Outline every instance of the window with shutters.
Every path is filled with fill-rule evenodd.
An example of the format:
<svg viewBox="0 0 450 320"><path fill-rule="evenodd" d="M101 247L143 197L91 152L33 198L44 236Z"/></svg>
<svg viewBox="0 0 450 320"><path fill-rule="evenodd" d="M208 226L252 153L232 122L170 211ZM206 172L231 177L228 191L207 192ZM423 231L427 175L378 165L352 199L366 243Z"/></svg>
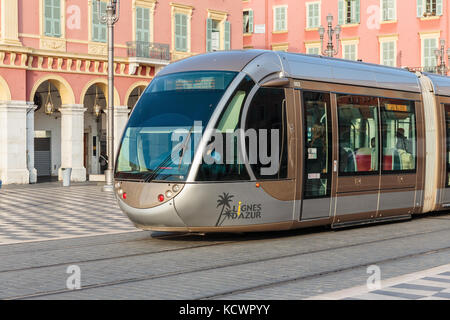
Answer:
<svg viewBox="0 0 450 320"><path fill-rule="evenodd" d="M357 59L357 43L349 43L347 44L343 44L343 59L356 61Z"/></svg>
<svg viewBox="0 0 450 320"><path fill-rule="evenodd" d="M136 34L135 33L136 47L136 55L139 57L150 57L150 44L151 40L150 35L150 8L141 7L137 6L135 14L136 14L135 19L136 26L135 30Z"/></svg>
<svg viewBox="0 0 450 320"><path fill-rule="evenodd" d="M309 42L305 43L305 47L306 51L307 54L316 55L320 55L321 51L321 43L317 41L311 41L313 42Z"/></svg>
<svg viewBox="0 0 450 320"><path fill-rule="evenodd" d="M381 64L384 65L389 66L396 67L396 42L394 41L383 41L385 42L381 42Z"/></svg>
<svg viewBox="0 0 450 320"><path fill-rule="evenodd" d="M220 11L208 9L208 17L206 21L206 51L208 52L222 50L230 50L231 46L231 25L229 21L227 21L228 13Z"/></svg>
<svg viewBox="0 0 450 320"><path fill-rule="evenodd" d="M183 14L177 13L175 15L175 50L178 51L188 52L188 47L187 40L188 36L187 23L188 19L187 15Z"/></svg>
<svg viewBox="0 0 450 320"><path fill-rule="evenodd" d="M150 9L148 8L140 7L136 7L136 41L145 42L150 42Z"/></svg>
<svg viewBox="0 0 450 320"><path fill-rule="evenodd" d="M307 54L315 55L319 55L320 53L320 47L310 47L308 48L307 49Z"/></svg>
<svg viewBox="0 0 450 320"><path fill-rule="evenodd" d="M106 2L100 1L100 5L99 6L97 1L92 1L92 41L98 42L102 42L106 43L107 39L107 28L106 24L102 23L99 18L102 14L105 14L107 5ZM100 13L98 10L100 7Z"/></svg>
<svg viewBox="0 0 450 320"><path fill-rule="evenodd" d="M191 48L191 19L194 7L186 5L174 3L170 2L171 9L172 27L172 47L174 52L173 59L176 60L190 56Z"/></svg>
<svg viewBox="0 0 450 320"><path fill-rule="evenodd" d="M338 22L340 25L351 24L359 24L360 22L360 0L339 0L338 5Z"/></svg>
<svg viewBox="0 0 450 320"><path fill-rule="evenodd" d="M61 37L62 33L61 28L62 24L61 14L62 16L61 7L61 0L44 0L44 35L51 37Z"/></svg>
<svg viewBox="0 0 450 320"><path fill-rule="evenodd" d="M422 40L423 66L425 70L426 71L430 72L434 72L434 68L436 67L437 63L435 52L435 49L439 48L438 47L438 39L436 38L426 38Z"/></svg>
<svg viewBox="0 0 450 320"><path fill-rule="evenodd" d="M443 12L443 0L416 0L417 2L417 17L424 18L422 17L442 16Z"/></svg>
<svg viewBox="0 0 450 320"><path fill-rule="evenodd" d="M254 29L254 17L253 10L247 10L243 11L243 33L246 34L252 34Z"/></svg>
<svg viewBox="0 0 450 320"><path fill-rule="evenodd" d="M395 21L396 19L396 0L381 0L381 21Z"/></svg>
<svg viewBox="0 0 450 320"><path fill-rule="evenodd" d="M287 31L287 6L278 6L273 8L274 12L274 32L283 32Z"/></svg>
<svg viewBox="0 0 450 320"><path fill-rule="evenodd" d="M309 2L311 3L306 3L307 21L307 28L318 28L320 25L320 2Z"/></svg>

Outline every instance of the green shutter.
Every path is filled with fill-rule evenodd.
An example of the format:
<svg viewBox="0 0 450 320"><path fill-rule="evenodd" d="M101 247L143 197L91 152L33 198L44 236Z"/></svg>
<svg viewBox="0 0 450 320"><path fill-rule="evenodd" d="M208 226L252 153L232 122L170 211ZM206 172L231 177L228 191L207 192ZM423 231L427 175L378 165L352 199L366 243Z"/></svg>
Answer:
<svg viewBox="0 0 450 320"><path fill-rule="evenodd" d="M286 7L282 7L281 9L282 15L282 30L287 30L287 9Z"/></svg>
<svg viewBox="0 0 450 320"><path fill-rule="evenodd" d="M441 0L436 0L436 14L437 16L441 16L443 13L443 1Z"/></svg>
<svg viewBox="0 0 450 320"><path fill-rule="evenodd" d="M53 0L53 35L56 37L60 37L61 35L61 11L60 4L61 4L60 0Z"/></svg>
<svg viewBox="0 0 450 320"><path fill-rule="evenodd" d="M177 51L181 51L181 14L175 14L175 31L174 29L175 37L175 50Z"/></svg>
<svg viewBox="0 0 450 320"><path fill-rule="evenodd" d="M175 50L178 51L187 51L187 16L184 14L177 14L179 13L175 14Z"/></svg>
<svg viewBox="0 0 450 320"><path fill-rule="evenodd" d="M136 7L136 41L144 41L143 37L143 35L141 31L143 30L143 8L139 7Z"/></svg>
<svg viewBox="0 0 450 320"><path fill-rule="evenodd" d="M106 42L107 39L106 24L104 24L98 19L99 17L98 9L97 5L97 1L93 1L92 4L93 5L92 12L92 41L101 42ZM102 15L105 11L106 13L106 2L100 2L100 15Z"/></svg>
<svg viewBox="0 0 450 320"><path fill-rule="evenodd" d="M211 52L212 50L212 19L208 18L206 22L206 52Z"/></svg>
<svg viewBox="0 0 450 320"><path fill-rule="evenodd" d="M44 5L44 35L52 37L61 37L61 15L60 0L45 0Z"/></svg>
<svg viewBox="0 0 450 320"><path fill-rule="evenodd" d="M436 57L434 52L437 47L437 40L435 39L424 39L423 43L424 49L424 67L435 67L436 65Z"/></svg>
<svg viewBox="0 0 450 320"><path fill-rule="evenodd" d="M424 4L424 0L417 0L417 17L423 17L424 12L425 12Z"/></svg>
<svg viewBox="0 0 450 320"><path fill-rule="evenodd" d="M275 31L281 30L280 29L280 21L279 12L279 8L275 8Z"/></svg>
<svg viewBox="0 0 450 320"><path fill-rule="evenodd" d="M345 23L345 19L346 13L344 0L339 0L338 3L338 24L340 25L344 25Z"/></svg>
<svg viewBox="0 0 450 320"><path fill-rule="evenodd" d="M253 33L254 31L254 15L253 10L249 10L249 29L250 33Z"/></svg>
<svg viewBox="0 0 450 320"><path fill-rule="evenodd" d="M286 7L278 7L276 8L275 9L275 31L283 31L287 29L286 16Z"/></svg>
<svg viewBox="0 0 450 320"><path fill-rule="evenodd" d="M396 19L395 4L394 0L389 0L388 3L389 1L388 18L390 20L394 20Z"/></svg>
<svg viewBox="0 0 450 320"><path fill-rule="evenodd" d="M230 23L229 21L225 21L225 40L224 49L226 50L230 50L231 48L231 28Z"/></svg>
<svg viewBox="0 0 450 320"><path fill-rule="evenodd" d="M100 32L98 24L99 24L98 16L98 12L97 8L96 1L93 1L92 14L92 40L94 41L99 38L99 32Z"/></svg>
<svg viewBox="0 0 450 320"><path fill-rule="evenodd" d="M360 0L353 0L356 2L355 7L355 11L356 11L355 13L356 21L353 22L357 23L360 23Z"/></svg>
<svg viewBox="0 0 450 320"><path fill-rule="evenodd" d="M148 8L136 7L136 41L149 42L150 42L150 9Z"/></svg>
<svg viewBox="0 0 450 320"><path fill-rule="evenodd" d="M44 7L44 25L45 31L44 31L46 36L52 36L52 0L45 0Z"/></svg>
<svg viewBox="0 0 450 320"><path fill-rule="evenodd" d="M187 38L188 34L187 27L187 15L182 15L182 20L181 18L182 24L182 40L183 38L182 45L183 51L189 51L187 50L188 46L187 43L188 39Z"/></svg>
<svg viewBox="0 0 450 320"><path fill-rule="evenodd" d="M308 4L308 8L307 12L308 10L307 19L307 27L310 28L312 27L313 23L312 24L313 16L313 6L312 4Z"/></svg>
<svg viewBox="0 0 450 320"><path fill-rule="evenodd" d="M320 3L316 3L314 7L315 7L315 17L314 21L315 21L314 25L315 27L319 27L320 23Z"/></svg>
<svg viewBox="0 0 450 320"><path fill-rule="evenodd" d="M308 16L307 27L310 28L314 28L319 27L320 22L319 11L319 5L318 3L308 4Z"/></svg>

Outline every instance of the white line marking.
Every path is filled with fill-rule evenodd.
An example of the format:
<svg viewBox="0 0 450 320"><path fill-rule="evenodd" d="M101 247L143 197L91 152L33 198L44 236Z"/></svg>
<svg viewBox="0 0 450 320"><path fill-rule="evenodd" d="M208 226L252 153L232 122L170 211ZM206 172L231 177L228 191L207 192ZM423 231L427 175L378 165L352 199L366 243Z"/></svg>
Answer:
<svg viewBox="0 0 450 320"><path fill-rule="evenodd" d="M435 276L441 273L450 271L450 264L445 265L429 269L401 276L385 280L381 280L381 289L393 286L398 284L403 283L414 281L428 276ZM305 300L337 300L359 296L365 294L370 294L372 290L368 290L367 285L360 286L342 290L335 292L328 293L308 298Z"/></svg>

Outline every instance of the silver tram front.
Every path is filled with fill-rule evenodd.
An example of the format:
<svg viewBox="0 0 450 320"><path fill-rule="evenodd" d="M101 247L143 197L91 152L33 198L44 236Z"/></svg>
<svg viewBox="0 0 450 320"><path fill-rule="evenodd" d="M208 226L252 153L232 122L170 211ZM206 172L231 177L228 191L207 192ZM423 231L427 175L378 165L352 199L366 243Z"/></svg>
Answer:
<svg viewBox="0 0 450 320"><path fill-rule="evenodd" d="M295 165L288 155L294 139L286 129L294 116L287 113L285 89L279 86L263 87L258 82L262 76L277 81L283 68L279 63L273 63L275 55L257 51L245 53L214 53L188 59L168 66L155 78L140 98L131 115L123 135L115 172L115 190L119 205L137 227L146 230L175 231L255 231L291 228L295 198ZM246 64L261 55L267 57L250 67Z"/></svg>

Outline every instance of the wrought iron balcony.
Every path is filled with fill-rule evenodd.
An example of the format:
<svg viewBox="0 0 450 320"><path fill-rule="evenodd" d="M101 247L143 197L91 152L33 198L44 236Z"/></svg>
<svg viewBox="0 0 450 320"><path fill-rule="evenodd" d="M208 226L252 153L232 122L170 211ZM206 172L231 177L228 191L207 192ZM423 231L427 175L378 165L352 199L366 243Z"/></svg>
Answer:
<svg viewBox="0 0 450 320"><path fill-rule="evenodd" d="M404 68L412 72L417 72L415 71L422 72L435 73L439 73L439 71L437 67L429 66L425 66L427 67L406 67Z"/></svg>
<svg viewBox="0 0 450 320"><path fill-rule="evenodd" d="M136 58L132 60L154 63L159 64L168 64L171 59L170 48L168 44L155 43L142 41L133 41L127 42L127 53L129 58Z"/></svg>

